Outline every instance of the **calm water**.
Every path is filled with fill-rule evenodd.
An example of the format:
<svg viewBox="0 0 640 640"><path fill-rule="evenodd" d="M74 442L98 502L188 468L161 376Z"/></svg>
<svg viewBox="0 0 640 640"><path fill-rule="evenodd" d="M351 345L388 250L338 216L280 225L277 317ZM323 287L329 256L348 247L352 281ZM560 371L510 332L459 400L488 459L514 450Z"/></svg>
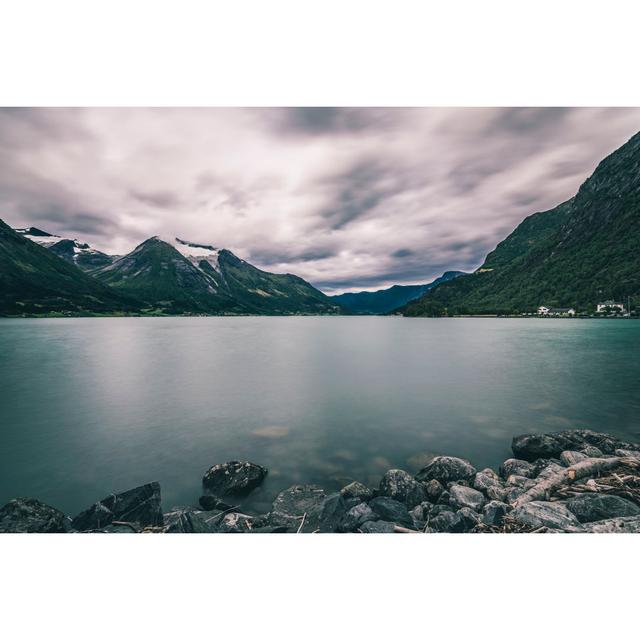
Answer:
<svg viewBox="0 0 640 640"><path fill-rule="evenodd" d="M512 434L583 426L640 439L640 322L624 321L356 318L250 318L0 319L0 505L19 494L37 497L72 515L107 494L159 479L165 507L197 502L202 474L213 463L246 458L269 467L268 481L248 500L247 507L266 510L276 492L296 482L313 482L337 488L354 478L374 485L386 469L396 466L415 472L434 453L463 455L479 466L495 466L508 455Z"/></svg>

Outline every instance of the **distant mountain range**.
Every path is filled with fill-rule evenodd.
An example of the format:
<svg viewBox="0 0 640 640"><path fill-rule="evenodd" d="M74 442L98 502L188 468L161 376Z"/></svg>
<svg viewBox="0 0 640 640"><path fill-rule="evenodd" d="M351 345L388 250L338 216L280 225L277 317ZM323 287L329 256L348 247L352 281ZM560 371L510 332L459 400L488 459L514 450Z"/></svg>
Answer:
<svg viewBox="0 0 640 640"><path fill-rule="evenodd" d="M558 307L573 307L580 311L594 311L596 303L606 299L626 300L627 296L640 296L640 133L602 161L573 198L548 211L533 214L527 218L487 256L483 264L476 272L439 285L401 309L401 313L408 316L435 316L452 314L522 313L534 311L539 305Z"/></svg>
<svg viewBox="0 0 640 640"><path fill-rule="evenodd" d="M74 239L60 237L34 227L13 230L0 220L0 315L135 313L158 314L251 314L278 315L301 314L339 314L346 310L303 279L291 274L274 274L260 270L227 250L174 238L151 237L125 256L110 256Z"/></svg>
<svg viewBox="0 0 640 640"><path fill-rule="evenodd" d="M331 296L330 298L353 313L360 314L386 314L395 310L409 302L418 298L430 289L442 283L465 274L460 271L447 271L440 277L427 284L413 285L395 285L389 288L371 292L367 291L352 293L347 293Z"/></svg>

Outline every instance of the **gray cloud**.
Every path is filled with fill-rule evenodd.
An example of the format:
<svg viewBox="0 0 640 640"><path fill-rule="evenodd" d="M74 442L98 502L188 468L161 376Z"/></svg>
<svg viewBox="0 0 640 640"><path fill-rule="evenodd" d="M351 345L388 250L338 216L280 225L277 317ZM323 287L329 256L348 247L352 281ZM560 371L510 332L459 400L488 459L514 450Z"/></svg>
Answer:
<svg viewBox="0 0 640 640"><path fill-rule="evenodd" d="M470 271L527 215L550 208L572 196L599 161L640 129L640 110L608 108L437 108L111 109L0 109L0 216L15 227L35 224L51 232L78 237L105 251L123 254L151 235L166 234L227 248L264 269L298 274L329 292L426 282L451 269Z"/></svg>

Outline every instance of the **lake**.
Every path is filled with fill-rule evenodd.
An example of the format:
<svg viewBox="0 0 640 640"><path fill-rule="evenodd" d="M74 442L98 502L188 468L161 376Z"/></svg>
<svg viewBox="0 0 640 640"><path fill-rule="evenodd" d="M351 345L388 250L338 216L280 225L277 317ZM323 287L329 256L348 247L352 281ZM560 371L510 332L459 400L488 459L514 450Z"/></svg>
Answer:
<svg viewBox="0 0 640 640"><path fill-rule="evenodd" d="M277 492L295 483L310 482L337 489L353 479L375 486L386 469L397 467L416 472L436 453L468 457L477 467L496 466L509 455L512 435L582 426L640 440L640 322L619 320L503 319L408 319L396 317L197 317L166 318L0 319L0 506L15 496L33 496L72 515L106 495L156 480L161 482L164 508L197 503L202 475L211 464L244 458L269 467L268 480L244 503L248 509L266 511Z"/></svg>

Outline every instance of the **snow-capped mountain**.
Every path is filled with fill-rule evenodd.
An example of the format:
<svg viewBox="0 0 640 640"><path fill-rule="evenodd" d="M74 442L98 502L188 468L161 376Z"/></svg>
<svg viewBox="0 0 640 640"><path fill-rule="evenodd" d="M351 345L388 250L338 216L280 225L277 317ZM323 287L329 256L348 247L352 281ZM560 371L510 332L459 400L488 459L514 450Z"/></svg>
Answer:
<svg viewBox="0 0 640 640"><path fill-rule="evenodd" d="M25 229L15 229L15 231L24 237L37 243L50 250L60 257L86 271L98 268L111 263L113 259L112 257L91 247L89 244L80 242L76 239L55 235L34 227L30 227Z"/></svg>
<svg viewBox="0 0 640 640"><path fill-rule="evenodd" d="M253 314L313 314L340 313L341 307L303 279L290 274L274 274L263 271L236 256L229 250L176 238L154 236L140 244L130 253L95 271L95 277L115 288L141 299L152 308L173 313L187 312Z"/></svg>

